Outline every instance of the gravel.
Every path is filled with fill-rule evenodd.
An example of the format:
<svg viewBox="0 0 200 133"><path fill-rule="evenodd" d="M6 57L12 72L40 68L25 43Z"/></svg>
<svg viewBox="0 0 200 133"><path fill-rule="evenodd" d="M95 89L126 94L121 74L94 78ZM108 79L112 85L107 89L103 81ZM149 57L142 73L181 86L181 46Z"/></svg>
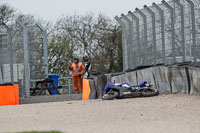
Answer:
<svg viewBox="0 0 200 133"><path fill-rule="evenodd" d="M76 100L80 100L82 99L82 95L80 94L64 94L62 95L55 95L39 96L33 96L26 98L20 98L19 101L20 104L26 104L41 103L56 102L71 101Z"/></svg>
<svg viewBox="0 0 200 133"><path fill-rule="evenodd" d="M117 100L105 101L100 100L78 101L51 102L47 103L29 104L24 104L17 106L0 106L0 132L9 132L32 131L45 131L56 130L68 133L137 133L200 133L200 96L187 95L183 94L163 94L155 97L143 98L134 98Z"/></svg>

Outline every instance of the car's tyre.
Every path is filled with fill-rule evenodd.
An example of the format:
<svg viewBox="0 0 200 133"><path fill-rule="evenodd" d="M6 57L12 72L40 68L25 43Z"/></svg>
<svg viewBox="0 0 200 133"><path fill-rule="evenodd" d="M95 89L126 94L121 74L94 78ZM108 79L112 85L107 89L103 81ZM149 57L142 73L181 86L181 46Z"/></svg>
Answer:
<svg viewBox="0 0 200 133"><path fill-rule="evenodd" d="M142 89L141 96L146 97L157 96L159 93L160 92L156 89L144 89L143 91Z"/></svg>
<svg viewBox="0 0 200 133"><path fill-rule="evenodd" d="M102 98L102 100L113 100L113 99L118 97L119 93L116 91L109 91L109 92L105 94Z"/></svg>

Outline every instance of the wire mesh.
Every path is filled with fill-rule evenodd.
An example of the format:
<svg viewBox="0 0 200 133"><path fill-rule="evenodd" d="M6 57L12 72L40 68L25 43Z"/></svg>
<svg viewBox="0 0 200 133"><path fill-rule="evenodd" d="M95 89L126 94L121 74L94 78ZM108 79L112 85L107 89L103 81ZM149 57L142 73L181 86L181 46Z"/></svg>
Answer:
<svg viewBox="0 0 200 133"><path fill-rule="evenodd" d="M28 73L25 73L24 66L25 65L24 58L26 56L28 56L28 63L30 75L30 79L28 82L30 88L27 89L33 88L35 84L33 81L44 79L46 76L44 72L45 67L44 65L44 61L43 36L41 30L34 24L27 26L28 28L28 55L24 55L24 36L25 38L22 28L18 25L12 25L11 33L10 37L7 30L0 24L0 58L1 56L0 63L0 83L2 83L11 82L12 76L13 78L15 83L19 84L19 88L20 88L19 92L20 96L27 96L26 90L25 87L25 75ZM11 74L11 65L10 56L12 52L13 58L13 74ZM12 45L12 51L9 50L9 39L11 39Z"/></svg>
<svg viewBox="0 0 200 133"><path fill-rule="evenodd" d="M162 63L166 64L170 64L174 63L173 60L173 55L175 56L176 62L190 61L194 61L194 55L198 59L195 61L200 61L200 56L199 52L200 48L200 31L199 33L200 25L200 0L193 0L194 6L194 16L195 14L194 20L192 17L191 5L185 0L178 0L183 6L184 15L183 16L184 21L182 23L181 9L179 5L173 1L166 2L171 6L173 10L173 14L170 14L170 10L163 4L157 4L161 9L164 13L164 33L161 29L161 21L160 12L153 6L148 7L155 13L155 20L156 44L153 43L153 30L152 17L150 13L144 8L139 10L146 16L147 25L146 23L146 31L145 29L144 18L136 10L132 13L139 18L139 27L136 24L136 20L132 19L130 14L125 15L132 21L133 25L131 30L133 35L131 35L129 27L127 23L122 16L120 19L125 22L126 26L125 30L126 34L124 35L126 40L122 43L127 48L123 50L126 56L123 56L123 60L126 64L123 69L125 70L133 68L137 66L144 65L153 65L155 60L155 64L159 64ZM137 34L137 27L139 30L139 45L138 47ZM195 30L192 24L192 19L195 21ZM164 34L164 42L165 47L163 46L162 33ZM196 37L195 41L196 45L195 47L193 37ZM175 48L173 47L173 36L174 38L174 42ZM172 26L174 26L174 37L173 35L173 31ZM156 46L156 50L154 50L154 46ZM163 58L165 58L165 62L163 62ZM173 15L173 18L170 16ZM164 51L162 50L164 47ZM146 37L145 32L147 35ZM131 39L128 38L131 37ZM147 54L147 56L144 55Z"/></svg>

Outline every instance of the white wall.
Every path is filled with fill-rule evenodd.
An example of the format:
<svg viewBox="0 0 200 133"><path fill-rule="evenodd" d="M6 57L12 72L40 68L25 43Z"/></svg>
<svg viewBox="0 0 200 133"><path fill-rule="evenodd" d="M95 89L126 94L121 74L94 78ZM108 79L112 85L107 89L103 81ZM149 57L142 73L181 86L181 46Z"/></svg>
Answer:
<svg viewBox="0 0 200 133"><path fill-rule="evenodd" d="M23 76L24 64L13 64L14 79L14 82L18 82L16 81L23 79ZM3 82L10 82L11 81L10 72L10 64L3 64Z"/></svg>

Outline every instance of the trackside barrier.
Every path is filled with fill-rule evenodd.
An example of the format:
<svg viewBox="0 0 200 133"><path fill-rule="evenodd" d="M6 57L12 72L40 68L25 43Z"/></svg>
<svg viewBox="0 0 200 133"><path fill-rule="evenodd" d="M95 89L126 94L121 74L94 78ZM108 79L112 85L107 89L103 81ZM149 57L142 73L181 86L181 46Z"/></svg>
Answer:
<svg viewBox="0 0 200 133"><path fill-rule="evenodd" d="M152 83L153 83L154 87L159 90L160 93L170 92L171 93L179 93L192 94L196 95L200 94L200 68L184 65L186 66L182 66L175 65L171 66L159 66L147 68L140 70L135 70L130 72L122 73L113 76L109 77L107 77L111 75L110 74L106 76L98 76L92 80L92 78L89 82L90 86L90 90L89 99L94 99L101 98L104 93L104 89L105 85L111 81L112 82L119 83L126 82L130 84L131 85L136 85L141 82L144 81L148 81ZM107 83L103 82L107 79Z"/></svg>
<svg viewBox="0 0 200 133"><path fill-rule="evenodd" d="M18 105L19 103L19 89L18 84L13 84L15 85L0 85L0 106L9 105Z"/></svg>
<svg viewBox="0 0 200 133"><path fill-rule="evenodd" d="M83 89L82 96L82 100L89 100L90 90L90 85L89 81L91 80L87 79L83 79Z"/></svg>
<svg viewBox="0 0 200 133"><path fill-rule="evenodd" d="M117 76L111 77L111 82L115 83L113 82L117 83L120 82L120 76L119 75Z"/></svg>
<svg viewBox="0 0 200 133"><path fill-rule="evenodd" d="M96 99L97 97L97 91L95 87L95 81L94 80L90 80L89 82L90 86L90 92L89 99Z"/></svg>
<svg viewBox="0 0 200 133"><path fill-rule="evenodd" d="M95 82L95 86L97 97L97 98L101 99L104 93L104 87L106 86L107 82L107 76L105 75L101 75L97 76L94 80Z"/></svg>
<svg viewBox="0 0 200 133"><path fill-rule="evenodd" d="M125 81L129 83L129 84L133 84L134 83L135 85L139 83L144 81L148 81L154 84L155 88L159 90L161 94L162 93L166 92L181 93L189 93L188 79L188 75L186 72L186 67L182 67L174 66L166 67L163 66L159 67L152 67L136 71L132 72L129 72L125 74L114 77L111 78L111 81L115 80L121 82L124 78L129 79ZM135 82L135 76L136 78L137 83ZM133 83L132 82L133 80Z"/></svg>
<svg viewBox="0 0 200 133"><path fill-rule="evenodd" d="M134 85L138 84L137 79L137 75L135 71L127 73L125 73L124 77L125 75L125 82L126 82L133 86Z"/></svg>
<svg viewBox="0 0 200 133"><path fill-rule="evenodd" d="M138 84L144 81L148 81L154 84L155 86L155 81L154 76L152 70L154 69L150 68L145 69L136 71L137 75L137 78Z"/></svg>
<svg viewBox="0 0 200 133"><path fill-rule="evenodd" d="M171 84L171 90L172 88L171 92L176 93L176 92L181 93L188 93L189 91L188 83L188 79L186 71L186 67L177 67L171 66L173 67L168 67L168 79L170 86Z"/></svg>
<svg viewBox="0 0 200 133"><path fill-rule="evenodd" d="M189 79L190 89L190 94L192 94L196 95L200 94L200 68L190 67L189 69L188 67L189 74L189 78L190 80Z"/></svg>
<svg viewBox="0 0 200 133"><path fill-rule="evenodd" d="M166 67L161 66L159 67L153 67L152 69L155 82L154 86L158 89L160 93L167 92L171 92L171 86L168 80L168 68Z"/></svg>

